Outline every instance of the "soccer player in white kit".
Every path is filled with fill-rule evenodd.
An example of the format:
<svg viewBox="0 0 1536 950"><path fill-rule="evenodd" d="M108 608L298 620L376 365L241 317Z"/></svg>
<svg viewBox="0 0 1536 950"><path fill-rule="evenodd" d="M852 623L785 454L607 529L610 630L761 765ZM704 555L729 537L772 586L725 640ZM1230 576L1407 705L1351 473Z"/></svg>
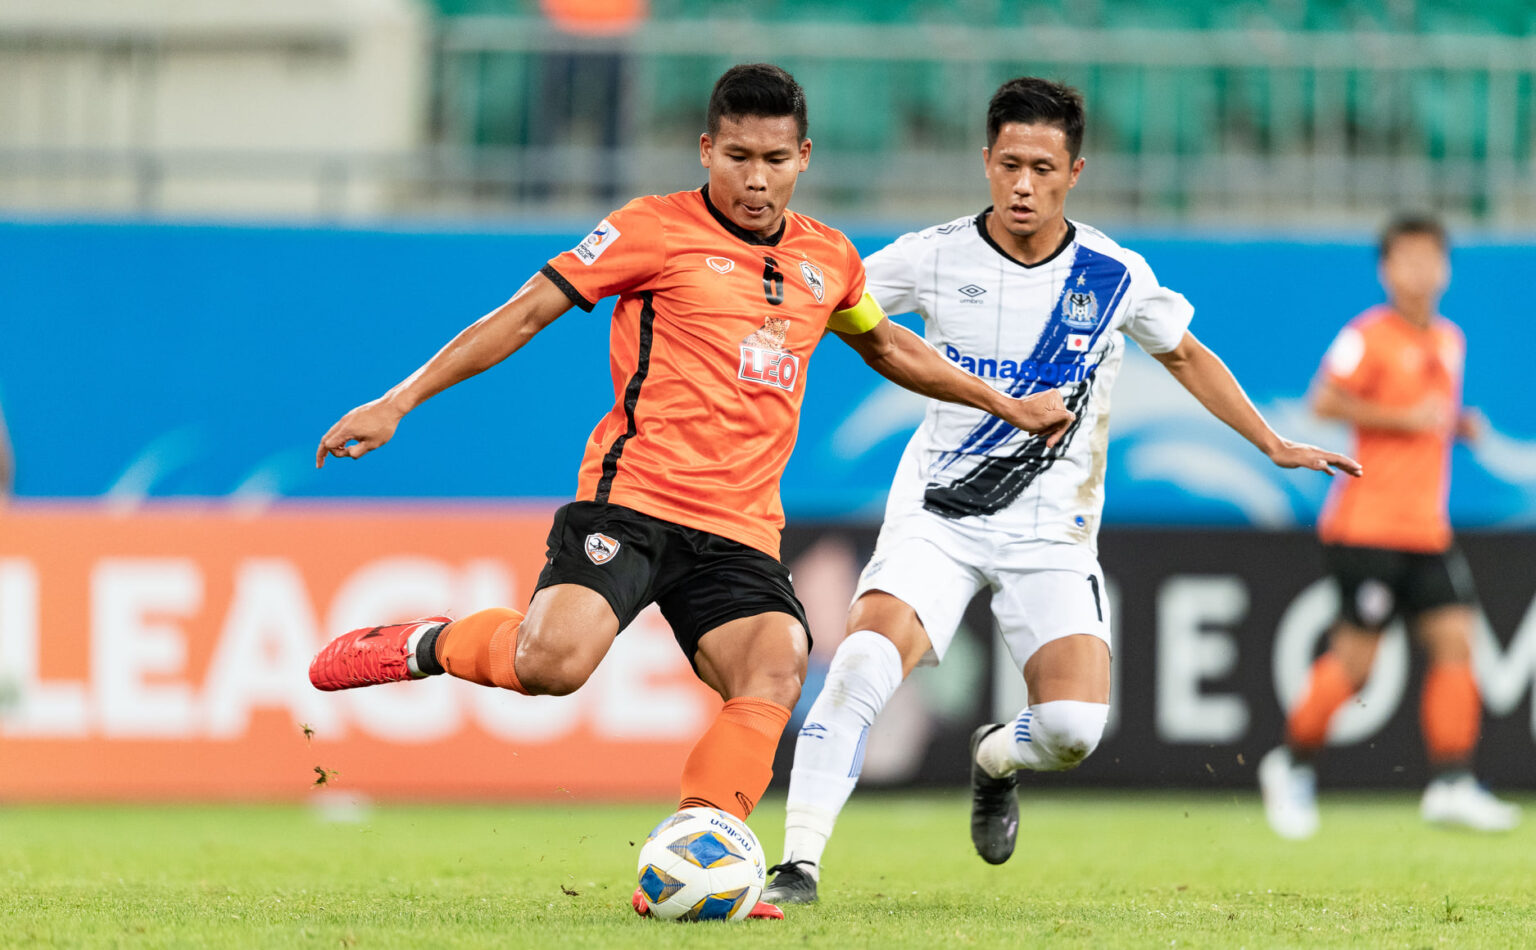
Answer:
<svg viewBox="0 0 1536 950"><path fill-rule="evenodd" d="M1143 258L1064 214L1064 201L1082 171L1083 104L1075 89L1028 76L1001 85L989 103L984 166L993 205L980 213L904 236L866 259L867 288L888 313L915 312L924 317L926 339L950 359L1013 395L1056 386L1077 419L1054 448L975 410L931 401L897 468L875 552L859 579L844 638L798 736L788 798L785 852L764 899L776 902L814 902L824 847L860 772L868 727L914 667L939 663L971 598L984 586L992 589L992 610L1009 651L1025 678L1030 703L1011 723L983 725L972 735L972 839L982 857L994 865L1009 859L1018 833L1015 771L1075 768L1096 747L1107 719L1110 684L1110 616L1096 550L1108 440L1109 396L1129 336L1164 365L1205 407L1283 467L1360 473L1350 458L1284 439L1267 425L1223 363L1187 331L1194 310L1182 295L1162 287Z"/></svg>

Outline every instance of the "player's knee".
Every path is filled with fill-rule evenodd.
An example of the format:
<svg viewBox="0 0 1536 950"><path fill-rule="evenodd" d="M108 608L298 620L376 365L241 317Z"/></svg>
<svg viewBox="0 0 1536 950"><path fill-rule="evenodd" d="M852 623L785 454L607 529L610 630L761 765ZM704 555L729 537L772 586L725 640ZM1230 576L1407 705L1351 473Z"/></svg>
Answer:
<svg viewBox="0 0 1536 950"><path fill-rule="evenodd" d="M1033 715L1031 727L1034 745L1043 752L1049 765L1045 770L1069 770L1075 768L1093 752L1102 737L1108 715L1108 704L1063 700L1038 704L1032 707Z"/></svg>
<svg viewBox="0 0 1536 950"><path fill-rule="evenodd" d="M802 689L804 677L803 669L795 668L787 668L779 670L764 671L753 678L753 684L745 694L765 699L792 709L798 702Z"/></svg>
<svg viewBox="0 0 1536 950"><path fill-rule="evenodd" d="M595 665L578 655L566 654L539 649L519 649L515 663L515 671L523 687L531 694L561 696L572 693L582 686L590 677Z"/></svg>
<svg viewBox="0 0 1536 950"><path fill-rule="evenodd" d="M896 645L881 633L862 629L848 635L837 648L822 691L829 704L850 707L864 722L872 722L903 678L902 658Z"/></svg>

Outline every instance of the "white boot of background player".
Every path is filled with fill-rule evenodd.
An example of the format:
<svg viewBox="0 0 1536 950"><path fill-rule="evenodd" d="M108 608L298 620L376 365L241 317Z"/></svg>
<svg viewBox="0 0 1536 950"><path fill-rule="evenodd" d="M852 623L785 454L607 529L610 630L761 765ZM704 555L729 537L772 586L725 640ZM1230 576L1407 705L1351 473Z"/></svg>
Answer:
<svg viewBox="0 0 1536 950"><path fill-rule="evenodd" d="M1281 837L1294 840L1309 838L1316 833L1319 823L1316 795L1316 774L1310 765L1295 763L1288 748L1282 745L1272 750L1261 759L1257 771L1266 817L1272 830Z"/></svg>

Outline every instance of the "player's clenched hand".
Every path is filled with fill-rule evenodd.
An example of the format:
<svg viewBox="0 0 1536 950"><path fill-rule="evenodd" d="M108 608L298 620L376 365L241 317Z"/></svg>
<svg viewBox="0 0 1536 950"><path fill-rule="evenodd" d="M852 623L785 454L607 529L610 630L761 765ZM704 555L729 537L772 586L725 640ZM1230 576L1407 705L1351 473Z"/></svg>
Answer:
<svg viewBox="0 0 1536 950"><path fill-rule="evenodd" d="M1331 476L1336 470L1357 477L1363 474L1362 466L1356 461L1348 456L1324 450L1315 446L1283 440L1278 448L1269 454L1270 459L1277 465L1284 468L1305 468L1321 471Z"/></svg>
<svg viewBox="0 0 1536 950"><path fill-rule="evenodd" d="M321 440L316 455L316 468L323 467L326 456L358 458L386 443L393 436L402 414L382 398L355 408L346 414L328 430Z"/></svg>
<svg viewBox="0 0 1536 950"><path fill-rule="evenodd" d="M1053 388L1025 397L1013 399L1010 416L1007 420L1017 428L1035 435L1044 435L1048 446L1055 446L1076 418L1075 414L1066 408L1058 390Z"/></svg>

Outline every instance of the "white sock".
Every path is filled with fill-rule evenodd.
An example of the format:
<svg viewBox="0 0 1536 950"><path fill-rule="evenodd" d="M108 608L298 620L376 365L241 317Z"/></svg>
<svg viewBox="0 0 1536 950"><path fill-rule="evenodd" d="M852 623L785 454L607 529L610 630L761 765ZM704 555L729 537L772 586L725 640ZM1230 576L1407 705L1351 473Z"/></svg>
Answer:
<svg viewBox="0 0 1536 950"><path fill-rule="evenodd" d="M838 646L824 685L808 713L797 738L786 812L785 862L799 860L814 862L810 872L817 877L822 855L836 819L852 791L861 771L869 728L902 681L902 666L899 652L889 638L868 630L852 633Z"/></svg>
<svg viewBox="0 0 1536 950"><path fill-rule="evenodd" d="M1108 704L1060 700L1027 706L1014 720L988 735L977 748L977 761L988 774L999 778L1018 770L1056 771L1076 768L1098 744L1108 717Z"/></svg>

